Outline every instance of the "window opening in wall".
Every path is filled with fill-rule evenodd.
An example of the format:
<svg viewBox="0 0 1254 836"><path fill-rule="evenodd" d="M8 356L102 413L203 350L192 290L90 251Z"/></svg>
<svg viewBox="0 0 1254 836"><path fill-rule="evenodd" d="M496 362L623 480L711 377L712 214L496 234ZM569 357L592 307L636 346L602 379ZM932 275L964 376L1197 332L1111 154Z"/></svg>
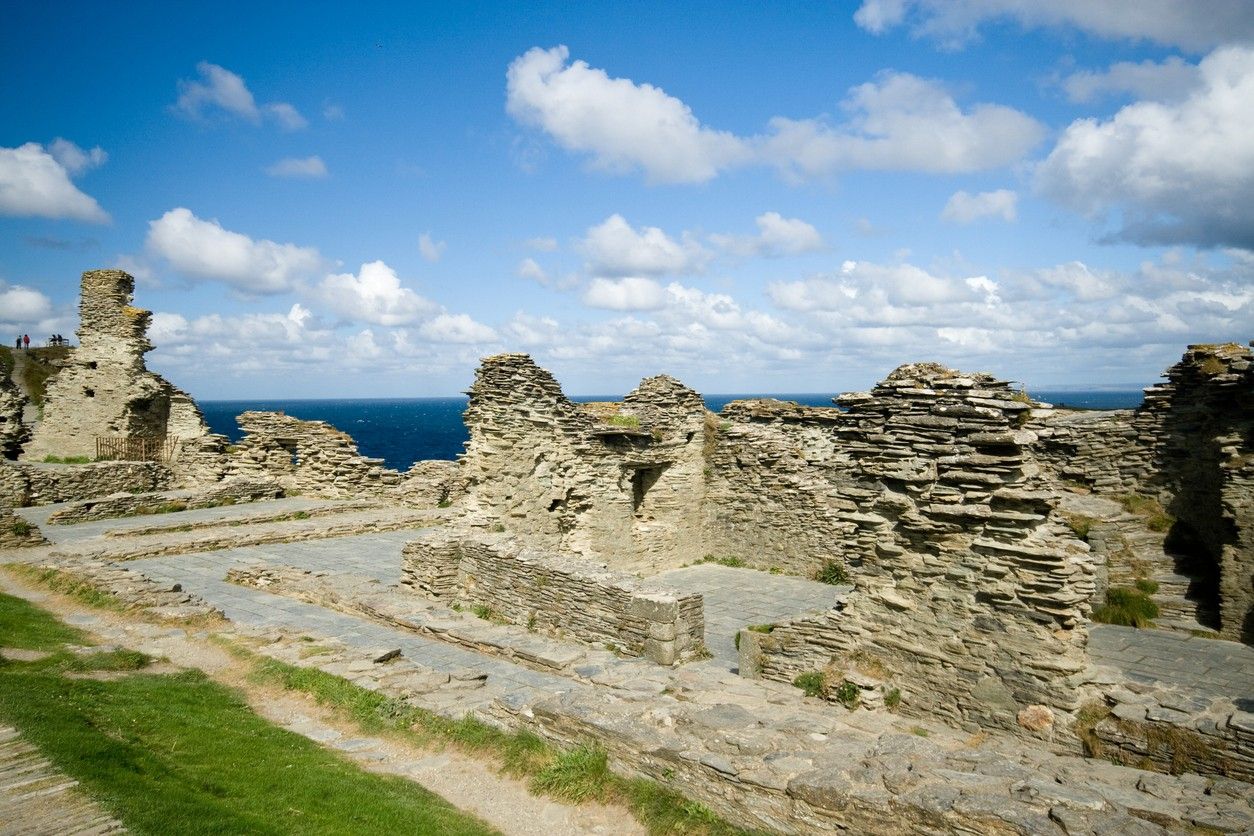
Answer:
<svg viewBox="0 0 1254 836"><path fill-rule="evenodd" d="M90 388L85 388L84 393L86 397L93 398L95 395L94 389Z"/></svg>

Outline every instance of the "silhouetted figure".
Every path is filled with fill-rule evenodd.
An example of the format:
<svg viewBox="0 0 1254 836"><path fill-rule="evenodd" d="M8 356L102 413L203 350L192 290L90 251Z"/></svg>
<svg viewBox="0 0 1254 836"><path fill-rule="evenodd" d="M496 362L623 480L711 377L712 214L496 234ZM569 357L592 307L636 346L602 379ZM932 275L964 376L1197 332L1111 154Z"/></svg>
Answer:
<svg viewBox="0 0 1254 836"><path fill-rule="evenodd" d="M24 334L22 338L22 346L23 350L28 350L29 348L30 339L28 334Z"/></svg>
<svg viewBox="0 0 1254 836"><path fill-rule="evenodd" d="M21 340L21 336L15 337L15 349L20 350L22 344Z"/></svg>

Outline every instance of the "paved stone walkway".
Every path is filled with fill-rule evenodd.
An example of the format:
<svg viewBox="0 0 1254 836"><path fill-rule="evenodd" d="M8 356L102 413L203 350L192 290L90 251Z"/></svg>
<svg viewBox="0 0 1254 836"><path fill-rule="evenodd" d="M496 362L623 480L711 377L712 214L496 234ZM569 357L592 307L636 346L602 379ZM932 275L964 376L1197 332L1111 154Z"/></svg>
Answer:
<svg viewBox="0 0 1254 836"><path fill-rule="evenodd" d="M43 756L12 727L0 726L0 836L12 834L104 834L125 832L125 828L78 789L78 782L55 769Z"/></svg>
<svg viewBox="0 0 1254 836"><path fill-rule="evenodd" d="M1141 682L1163 684L1233 697L1245 711L1254 711L1254 648L1234 642L1188 636L1168 631L1094 624L1090 630L1089 651L1094 662L1122 670L1130 677Z"/></svg>
<svg viewBox="0 0 1254 836"><path fill-rule="evenodd" d="M657 588L671 588L681 592L701 592L704 597L705 641L717 664L731 670L738 670L738 654L733 640L739 630L750 625L776 623L792 619L804 614L821 612L832 607L842 595L853 588L848 586L834 586L791 576L775 575L751 569L728 567L716 564L702 564L661 573L647 580L647 585Z"/></svg>
<svg viewBox="0 0 1254 836"><path fill-rule="evenodd" d="M129 566L159 581L179 584L219 608L234 622L253 629L281 628L336 637L353 647L370 648L400 647L407 658L449 674L470 671L487 674L490 688L484 688L484 701L537 690L555 694L587 687L562 676L537 671L440 641L304 602L227 582L224 575L231 566L264 563L316 570L346 571L376 577L383 583L393 583L399 578L400 548L413 536L413 532L392 532L339 538L326 541L308 541L132 561Z"/></svg>

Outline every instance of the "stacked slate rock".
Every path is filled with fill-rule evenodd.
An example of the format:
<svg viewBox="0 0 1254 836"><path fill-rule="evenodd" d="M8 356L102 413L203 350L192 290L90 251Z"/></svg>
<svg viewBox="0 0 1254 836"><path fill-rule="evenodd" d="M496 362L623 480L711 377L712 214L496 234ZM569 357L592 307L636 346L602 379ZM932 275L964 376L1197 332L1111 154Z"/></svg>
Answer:
<svg viewBox="0 0 1254 836"><path fill-rule="evenodd" d="M401 483L401 474L384 467L381 459L362 456L351 436L322 421L305 421L275 412L250 411L239 414L237 421L245 435L228 461L227 475L277 479L287 490L334 498L352 498L389 491Z"/></svg>
<svg viewBox="0 0 1254 836"><path fill-rule="evenodd" d="M837 454L826 464L833 517L845 523L844 537L830 544L829 555L843 562L856 589L839 611L778 626L761 640L761 675L787 681L844 655L870 656L906 696L906 709L1014 729L1018 712L1029 705L1045 705L1068 713L1078 706L1079 693L1066 680L1086 668L1085 627L1094 578L1086 547L1069 534L1053 510L1053 495L1031 451L1034 434L1021 428L1032 404L1005 382L984 374L963 374L932 363L902 366L869 393L846 394L836 400L848 412L830 425Z"/></svg>

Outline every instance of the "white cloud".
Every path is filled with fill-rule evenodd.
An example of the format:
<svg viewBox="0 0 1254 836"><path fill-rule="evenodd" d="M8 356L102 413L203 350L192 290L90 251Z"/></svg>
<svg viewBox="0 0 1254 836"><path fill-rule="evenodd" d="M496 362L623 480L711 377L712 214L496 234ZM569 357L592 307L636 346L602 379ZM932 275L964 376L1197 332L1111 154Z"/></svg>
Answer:
<svg viewBox="0 0 1254 836"><path fill-rule="evenodd" d="M0 280L0 307L5 322L18 322L33 323L51 316L53 311L51 300L43 292L20 285L10 285Z"/></svg>
<svg viewBox="0 0 1254 836"><path fill-rule="evenodd" d="M71 183L69 170L51 153L38 144L31 142L15 148L0 147L0 214L22 217L68 218L95 223L108 223L110 218L94 199L81 191ZM66 156L68 146L83 152L71 143L59 146L54 142L52 151ZM86 160L78 170L83 170L91 164L91 155L86 155ZM102 163L104 152L100 151Z"/></svg>
<svg viewBox="0 0 1254 836"><path fill-rule="evenodd" d="M277 102L265 105L265 111L283 130L290 131L300 130L308 126L308 121L293 105L283 102Z"/></svg>
<svg viewBox="0 0 1254 836"><path fill-rule="evenodd" d="M196 65L201 78L197 80L182 80L178 82L179 95L174 107L175 111L190 119L203 120L215 111L241 118L254 124L260 124L264 115L268 116L286 130L296 130L307 126L307 121L293 105L283 102L274 102L259 106L241 76L215 64L203 61Z"/></svg>
<svg viewBox="0 0 1254 836"><path fill-rule="evenodd" d="M1176 103L1142 101L1124 107L1109 120L1083 119L1072 122L1036 173L1036 184L1043 193L1076 210L1094 216L1121 209L1121 228L1116 237L1145 244L1186 243L1202 246L1233 246L1254 250L1254 217L1248 209L1254 202L1254 48L1227 46L1208 55L1199 65L1199 86L1185 99Z"/></svg>
<svg viewBox="0 0 1254 836"><path fill-rule="evenodd" d="M852 115L846 124L832 125L823 120L776 117L771 120L771 134L762 145L763 156L793 178L814 178L849 169L904 170L938 173L973 172L1002 166L1020 159L1043 137L1044 129L1038 122L1020 111L996 104L977 104L964 112L940 83L906 73L882 72L876 80L853 88L843 106Z"/></svg>
<svg viewBox="0 0 1254 836"><path fill-rule="evenodd" d="M328 174L325 163L317 154L306 158L283 158L265 169L266 173L271 176L289 178L325 178Z"/></svg>
<svg viewBox="0 0 1254 836"><path fill-rule="evenodd" d="M160 283L153 267L146 259L129 254L118 254L109 266L113 269L118 269L128 273L142 286L159 287Z"/></svg>
<svg viewBox="0 0 1254 836"><path fill-rule="evenodd" d="M798 254L823 250L826 246L821 234L810 224L799 219L784 218L778 212L767 212L754 219L759 231L757 235L745 236L714 234L710 236L710 241L721 248L739 256L760 256L773 257Z"/></svg>
<svg viewBox="0 0 1254 836"><path fill-rule="evenodd" d="M381 260L362 265L357 275L349 274L334 274L326 276L317 287L314 295L343 321L364 322L387 326L409 324L436 311L438 306L402 285L397 273Z"/></svg>
<svg viewBox="0 0 1254 836"><path fill-rule="evenodd" d="M519 264L517 270L517 275L520 277L530 279L542 285L549 285L549 277L540 265L533 259L528 257L523 259Z"/></svg>
<svg viewBox="0 0 1254 836"><path fill-rule="evenodd" d="M1072 102L1091 102L1105 95L1129 93L1143 99L1169 101L1182 99L1196 88L1199 80L1198 68L1176 56L1171 56L1161 62L1146 60L1140 63L1118 62L1103 71L1078 71L1067 76L1062 82L1063 89Z"/></svg>
<svg viewBox="0 0 1254 836"><path fill-rule="evenodd" d="M345 115L344 107L334 102L326 102L323 107L322 112L323 117L328 121L339 121L343 119Z"/></svg>
<svg viewBox="0 0 1254 836"><path fill-rule="evenodd" d="M476 321L466 314L454 314L442 313L420 326L419 335L432 342L441 343L478 344L493 342L498 338L494 329Z"/></svg>
<svg viewBox="0 0 1254 836"><path fill-rule="evenodd" d="M245 235L224 229L216 220L202 220L185 208L179 207L171 210L150 223L145 247L151 254L162 257L176 269L189 276L222 281L245 293L260 294L285 292L295 287L299 280L309 276L321 268L323 260L316 248L277 243L269 240L254 240Z"/></svg>
<svg viewBox="0 0 1254 836"><path fill-rule="evenodd" d="M107 162L108 155L100 146L95 146L89 151L85 151L74 143L68 140L58 137L48 146L48 151L71 176L76 176L86 171L100 166Z"/></svg>
<svg viewBox="0 0 1254 836"><path fill-rule="evenodd" d="M1001 189L993 191L973 194L960 190L952 195L941 212L941 219L962 224L968 224L980 218L1000 218L1009 222L1015 221L1017 217L1017 193L1011 190Z"/></svg>
<svg viewBox="0 0 1254 836"><path fill-rule="evenodd" d="M507 111L519 121L543 129L567 150L591 153L593 166L618 173L641 168L652 183L695 183L708 181L723 170L748 160L752 153L745 142L733 134L704 127L682 101L649 84L637 84L629 79L614 78L580 60L567 64L569 53L565 45L549 49L533 48L512 62L507 73Z"/></svg>
<svg viewBox="0 0 1254 836"><path fill-rule="evenodd" d="M702 126L685 103L650 85L615 78L578 60L567 66L568 49L560 46L549 50L534 48L513 61L508 71L507 111L521 122L541 128L566 149L592 153L594 166L618 173L642 169L651 182L702 183L733 167L752 163L774 165L792 179L820 177L845 169L908 170L930 172L968 172L998 167L1018 160L1039 141L1045 130L1038 122L1020 111L996 104L978 104L964 112L940 83L904 73L884 72L875 81L853 88L843 106L852 114L847 122L834 125L823 119L772 118L767 135L747 138Z"/></svg>
<svg viewBox="0 0 1254 836"><path fill-rule="evenodd" d="M680 274L700 271L708 262L711 254L687 235L678 243L658 227L646 227L636 230L620 215L614 214L598 225L589 229L579 246L589 260L588 271L601 276L618 277L633 275L647 275Z"/></svg>
<svg viewBox="0 0 1254 836"><path fill-rule="evenodd" d="M988 21L1011 20L1025 28L1070 27L1101 37L1115 39L1149 40L1199 51L1221 44L1254 38L1254 19L1246 0L1208 0L1201 8L1195 0L1140 0L1134 4L1105 0L892 0L865 0L853 17L859 26L877 35L905 23L913 35L933 38L954 49L976 38L981 24Z"/></svg>
<svg viewBox="0 0 1254 836"><path fill-rule="evenodd" d="M442 256L446 248L446 242L433 240L429 232L424 232L420 234L418 243L420 253L423 259L429 262L438 262Z"/></svg>
<svg viewBox="0 0 1254 836"><path fill-rule="evenodd" d="M595 278L591 281L583 296L584 303L590 307L621 311L637 311L656 310L665 306L668 296L665 288L653 279L640 277L627 277L617 279Z"/></svg>

